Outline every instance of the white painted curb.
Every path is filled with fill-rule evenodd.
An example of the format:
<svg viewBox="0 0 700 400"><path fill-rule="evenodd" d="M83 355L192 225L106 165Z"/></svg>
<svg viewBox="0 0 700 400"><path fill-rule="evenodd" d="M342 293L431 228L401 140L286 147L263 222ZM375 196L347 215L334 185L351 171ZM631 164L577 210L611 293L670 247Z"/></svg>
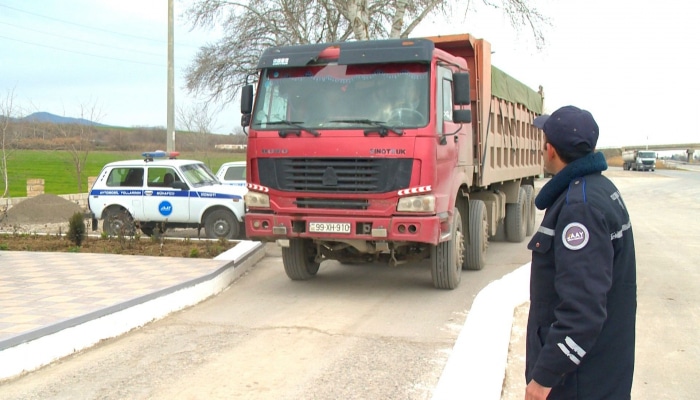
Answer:
<svg viewBox="0 0 700 400"><path fill-rule="evenodd" d="M474 300L473 304L433 394L432 400L464 399L485 400L500 400L504 382L514 309L529 300L529 287L530 263L491 283L481 290Z"/></svg>

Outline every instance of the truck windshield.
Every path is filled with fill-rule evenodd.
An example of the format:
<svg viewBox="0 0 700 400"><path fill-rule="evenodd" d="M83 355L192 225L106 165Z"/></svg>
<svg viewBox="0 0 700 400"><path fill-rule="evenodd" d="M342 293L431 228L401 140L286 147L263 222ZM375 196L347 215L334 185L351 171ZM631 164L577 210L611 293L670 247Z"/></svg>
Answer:
<svg viewBox="0 0 700 400"><path fill-rule="evenodd" d="M267 69L263 71L258 89L256 107L253 113L252 128L258 130L271 130L292 129L301 126L310 129L365 129L370 125L385 124L393 128L414 128L428 125L429 95L428 64L387 64L345 65L329 64L294 68Z"/></svg>
<svg viewBox="0 0 700 400"><path fill-rule="evenodd" d="M656 153L651 151L640 151L637 155L641 158L656 158Z"/></svg>

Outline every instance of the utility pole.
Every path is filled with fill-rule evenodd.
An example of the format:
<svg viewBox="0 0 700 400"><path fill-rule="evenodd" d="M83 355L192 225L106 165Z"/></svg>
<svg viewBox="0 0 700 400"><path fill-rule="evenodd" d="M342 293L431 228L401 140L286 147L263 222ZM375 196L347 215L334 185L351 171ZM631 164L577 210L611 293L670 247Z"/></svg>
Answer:
<svg viewBox="0 0 700 400"><path fill-rule="evenodd" d="M175 122L174 111L174 11L173 0L168 0L168 44L167 77L167 141L166 139L167 146L166 150L170 152L175 150L175 131L174 126Z"/></svg>

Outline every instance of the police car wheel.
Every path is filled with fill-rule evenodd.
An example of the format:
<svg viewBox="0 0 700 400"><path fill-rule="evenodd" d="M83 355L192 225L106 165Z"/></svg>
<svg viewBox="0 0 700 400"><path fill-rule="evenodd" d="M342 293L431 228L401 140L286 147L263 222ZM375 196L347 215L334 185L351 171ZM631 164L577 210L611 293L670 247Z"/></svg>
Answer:
<svg viewBox="0 0 700 400"><path fill-rule="evenodd" d="M108 213L104 219L103 224L103 231L107 233L110 236L133 236L135 232L134 221L130 214L124 210L120 210L118 211L113 211Z"/></svg>
<svg viewBox="0 0 700 400"><path fill-rule="evenodd" d="M141 226L141 231L146 235L150 237L154 237L158 238L159 237L165 232L165 228L160 224L147 224Z"/></svg>
<svg viewBox="0 0 700 400"><path fill-rule="evenodd" d="M205 217L205 231L208 238L217 239L222 238L231 239L237 236L239 230L238 223L231 212L224 210L214 210Z"/></svg>

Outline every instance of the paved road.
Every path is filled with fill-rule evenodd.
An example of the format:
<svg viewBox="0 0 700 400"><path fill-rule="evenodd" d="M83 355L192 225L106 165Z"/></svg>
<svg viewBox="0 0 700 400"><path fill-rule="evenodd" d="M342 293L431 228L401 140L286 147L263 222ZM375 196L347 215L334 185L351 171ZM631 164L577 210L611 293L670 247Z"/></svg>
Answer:
<svg viewBox="0 0 700 400"><path fill-rule="evenodd" d="M225 292L215 298L28 375L2 385L0 399L25 399L218 398L295 399L300 398L429 399L476 293L487 284L528 261L529 255L522 244L494 243L489 250L489 264L483 272L464 272L462 284L456 291L438 291L432 288L429 271L419 264L395 269L379 265L350 266L324 262L317 280L306 282L290 282L284 275L278 253L271 254ZM700 174L677 171L658 171L652 174L614 169L608 173L619 186L630 210L636 235L639 277L638 356L633 399L694 399L699 388L694 378L700 371L700 355L695 342L699 323L700 278L697 269L699 244L691 229L700 208ZM514 360L507 373L521 383L522 372ZM522 399L520 388L508 386L509 391ZM514 346L514 359L522 358Z"/></svg>
<svg viewBox="0 0 700 400"><path fill-rule="evenodd" d="M700 240L696 234L700 212L700 169L693 171L658 170L654 172L623 171L619 168L612 168L606 173L620 189L631 216L635 238L638 275L638 303L636 364L632 395L634 400L693 400L699 398L700 384L695 377L700 376L700 348L697 341L700 330ZM503 400L521 400L524 392L524 344L521 337L524 333L527 307L517 308L511 344L508 373Z"/></svg>
<svg viewBox="0 0 700 400"><path fill-rule="evenodd" d="M273 245L273 251L226 291L203 303L93 348L3 385L0 390L1 399L126 398L170 399L174 398L211 399L251 398L260 399L338 398L391 399L429 399L439 378L474 297L484 286L525 263L529 256L523 244L497 243L490 249L488 266L481 272L464 272L461 286L452 292L433 289L428 266L416 264L394 268L382 265L343 265L333 262L324 263L316 279L308 282L291 282L284 273L279 252Z"/></svg>

